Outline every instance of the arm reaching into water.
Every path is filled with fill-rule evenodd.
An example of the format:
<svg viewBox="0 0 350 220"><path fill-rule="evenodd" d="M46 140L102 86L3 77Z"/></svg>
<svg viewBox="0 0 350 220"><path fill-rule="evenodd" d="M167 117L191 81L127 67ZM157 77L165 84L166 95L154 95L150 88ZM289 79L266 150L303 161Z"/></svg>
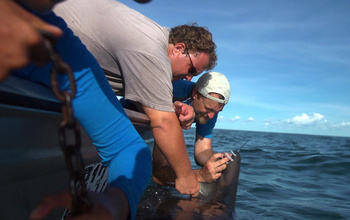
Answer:
<svg viewBox="0 0 350 220"><path fill-rule="evenodd" d="M197 181L202 182L213 182L221 176L221 172L227 167L226 163L230 160L224 153L214 153L211 148L211 139L203 138L207 141L201 142L196 142L195 156L197 163L203 167L192 171L196 174ZM157 184L173 186L175 182L176 175L172 167L168 162L159 147L155 144L153 151L153 179ZM227 154L232 155L231 152ZM201 137L198 134L197 137ZM210 145L207 144L210 143Z"/></svg>
<svg viewBox="0 0 350 220"><path fill-rule="evenodd" d="M157 181L157 178L164 178L164 176L157 173L163 165L161 163L165 163L172 168L175 173L172 177L173 177L172 181L175 181L175 186L178 191L183 194L189 194L194 196L198 195L199 189L200 189L198 181L195 174L192 169L191 162L190 162L185 143L182 130L179 124L179 120L174 112L165 112L156 110L143 106L145 112L150 119L150 124L156 144L154 148L153 161L153 176L157 184L164 181Z"/></svg>

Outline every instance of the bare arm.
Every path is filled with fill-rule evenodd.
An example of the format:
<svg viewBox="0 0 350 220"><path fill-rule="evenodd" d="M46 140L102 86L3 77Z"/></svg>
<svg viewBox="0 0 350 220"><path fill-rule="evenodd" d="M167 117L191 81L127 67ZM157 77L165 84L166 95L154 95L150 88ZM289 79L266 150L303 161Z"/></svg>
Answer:
<svg viewBox="0 0 350 220"><path fill-rule="evenodd" d="M204 166L206 162L214 153L214 152L212 149L212 142L210 138L205 138L201 136L198 134L196 134L195 151L195 160L198 166Z"/></svg>
<svg viewBox="0 0 350 220"><path fill-rule="evenodd" d="M195 113L193 107L184 103L177 101L175 102L174 103L174 108L180 122L181 127L186 130L190 128L193 122L195 117Z"/></svg>
<svg viewBox="0 0 350 220"><path fill-rule="evenodd" d="M198 195L199 189L199 184L196 176L192 169L185 143L182 130L177 115L173 112L167 112L155 110L147 107L143 106L143 108L150 120L150 123L155 141L158 145L159 149L165 157L173 169L176 175L175 186L178 191L183 194L190 194L194 196Z"/></svg>
<svg viewBox="0 0 350 220"><path fill-rule="evenodd" d="M194 170L194 174L195 173L199 182L213 182L221 176L221 172L227 167L226 162L228 162L230 158L226 157L224 153L214 153L212 154L208 155L209 159L207 159L204 165L199 169ZM160 150L156 143L153 150L153 179L157 184L173 186L176 176L174 171L166 159L164 155Z"/></svg>
<svg viewBox="0 0 350 220"><path fill-rule="evenodd" d="M196 133L195 152L195 160L198 166L202 166L202 168L195 170L197 177L200 182L210 182L214 181L220 177L223 170L227 167L226 163L230 159L223 153L215 153L212 149L212 143L210 138L205 138L197 134Z"/></svg>
<svg viewBox="0 0 350 220"><path fill-rule="evenodd" d="M215 153L208 159L203 167L199 169L194 170L197 176L199 182L212 182L219 178L222 175L222 171L227 168L226 162L228 162L230 158L226 157L225 157L223 153Z"/></svg>

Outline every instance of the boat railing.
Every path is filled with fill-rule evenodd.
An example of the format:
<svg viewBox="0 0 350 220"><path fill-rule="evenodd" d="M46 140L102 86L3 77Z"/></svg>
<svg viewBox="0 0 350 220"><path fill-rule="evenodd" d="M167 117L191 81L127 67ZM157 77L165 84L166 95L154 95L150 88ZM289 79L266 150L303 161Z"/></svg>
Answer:
<svg viewBox="0 0 350 220"><path fill-rule="evenodd" d="M61 104L57 98L54 95L50 88L44 85L27 80L14 76L10 76L5 80L0 83L0 104L5 105L28 108L45 111L57 112L57 113L61 112ZM125 111L133 124L138 124L149 125L149 119L146 114L142 113L129 109L124 108Z"/></svg>

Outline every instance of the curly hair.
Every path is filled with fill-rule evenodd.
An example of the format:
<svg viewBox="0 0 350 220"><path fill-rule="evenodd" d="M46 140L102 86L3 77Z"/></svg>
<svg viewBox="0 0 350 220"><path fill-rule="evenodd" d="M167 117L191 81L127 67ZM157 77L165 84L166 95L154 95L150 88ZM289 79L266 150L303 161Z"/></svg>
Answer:
<svg viewBox="0 0 350 220"><path fill-rule="evenodd" d="M186 51L203 52L209 54L209 62L205 70L209 71L209 70L213 69L216 65L217 58L216 49L216 44L213 42L212 35L206 27L199 27L197 23L186 25L181 25L171 28L169 35L169 43L175 44L178 43L182 43L186 44Z"/></svg>

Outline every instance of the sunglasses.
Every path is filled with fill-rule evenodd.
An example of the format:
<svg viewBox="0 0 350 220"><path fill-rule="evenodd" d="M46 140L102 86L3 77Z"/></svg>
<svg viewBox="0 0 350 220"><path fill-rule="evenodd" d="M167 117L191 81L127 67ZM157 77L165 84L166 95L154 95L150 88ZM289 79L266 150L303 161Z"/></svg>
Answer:
<svg viewBox="0 0 350 220"><path fill-rule="evenodd" d="M222 104L217 105L212 107L208 107L204 102L204 99L209 99L205 97L199 93L200 96L202 97L200 102L201 104L205 109L208 113L212 113L217 114L223 109L224 105Z"/></svg>
<svg viewBox="0 0 350 220"><path fill-rule="evenodd" d="M186 52L187 56L189 57L190 63L191 64L189 70L188 69L188 74L195 75L199 72L197 71L196 67L194 67L192 60L187 50Z"/></svg>

